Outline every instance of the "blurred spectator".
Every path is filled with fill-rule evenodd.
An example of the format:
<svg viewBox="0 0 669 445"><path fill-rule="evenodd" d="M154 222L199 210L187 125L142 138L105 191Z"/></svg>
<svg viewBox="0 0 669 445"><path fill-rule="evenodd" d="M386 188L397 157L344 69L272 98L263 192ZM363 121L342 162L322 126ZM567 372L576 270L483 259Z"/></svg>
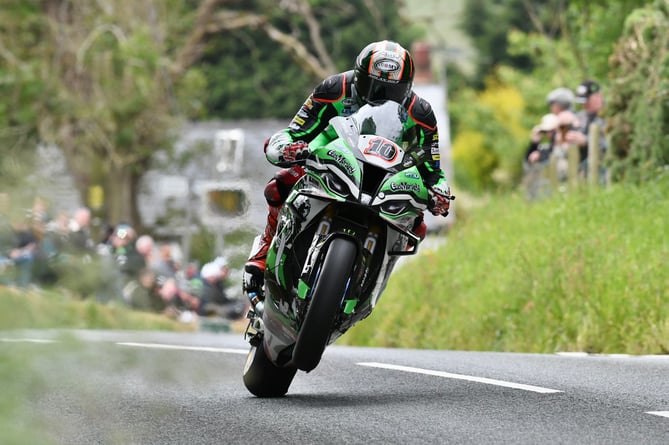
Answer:
<svg viewBox="0 0 669 445"><path fill-rule="evenodd" d="M95 246L90 232L91 218L91 210L85 207L82 207L75 210L68 224L68 248L73 252L84 254L93 252Z"/></svg>
<svg viewBox="0 0 669 445"><path fill-rule="evenodd" d="M165 306L163 302L158 296L156 288L157 286L155 273L149 269L145 268L139 274L137 278L132 280L125 285L122 292L124 301L132 308L137 310L155 312L162 312Z"/></svg>
<svg viewBox="0 0 669 445"><path fill-rule="evenodd" d="M153 270L158 276L169 277L175 277L176 268L171 258L171 247L167 244L161 244L157 246L153 238L149 235L146 234L139 237L135 243L137 251L141 254L144 259L146 266Z"/></svg>
<svg viewBox="0 0 669 445"><path fill-rule="evenodd" d="M14 283L20 287L26 287L33 282L33 270L38 242L28 223L17 219L13 224L14 234L14 242L9 254L9 257L15 265L15 272Z"/></svg>
<svg viewBox="0 0 669 445"><path fill-rule="evenodd" d="M530 134L530 142L527 148L523 165L524 173L523 182L527 193L527 197L531 200L550 195L550 181L545 173L545 169L552 154L559 122L558 116L552 113L548 113L542 117L541 122L533 127Z"/></svg>
<svg viewBox="0 0 669 445"><path fill-rule="evenodd" d="M227 261L220 257L218 264L215 262L206 263L201 269L200 274L202 287L197 295L200 301L199 315L215 315L232 320L242 318L247 308L245 302L240 300L228 298L225 287L225 279L228 273Z"/></svg>
<svg viewBox="0 0 669 445"><path fill-rule="evenodd" d="M559 122L558 116L552 113L550 113L543 116L540 123L533 128L530 135L530 143L526 152L526 161L530 164L542 163L548 160L551 154Z"/></svg>
<svg viewBox="0 0 669 445"><path fill-rule="evenodd" d="M120 271L125 277L127 281L138 276L140 271L146 266L145 258L137 251L135 246L136 236L135 230L130 226L126 224L117 225L111 238L112 255L116 264Z"/></svg>
<svg viewBox="0 0 669 445"><path fill-rule="evenodd" d="M126 224L118 224L113 230L107 242L99 244L97 248L100 260L101 276L101 284L97 294L98 301L103 302L115 301L123 298L123 288L131 281L138 278L140 272L145 266L144 258L138 253L135 247L136 233L132 227Z"/></svg>
<svg viewBox="0 0 669 445"><path fill-rule="evenodd" d="M162 313L172 318L177 318L186 321L191 317L185 318L181 317L185 313L196 313L199 309L200 305L200 301L197 297L193 296L179 288L175 278L171 278L159 277L157 281L157 292L162 302L163 306Z"/></svg>
<svg viewBox="0 0 669 445"><path fill-rule="evenodd" d="M115 227L107 222L102 225L100 238L96 245L95 249L98 254L102 256L107 256L111 254L112 247L111 245Z"/></svg>
<svg viewBox="0 0 669 445"><path fill-rule="evenodd" d="M583 109L577 113L578 125L578 130L583 136L578 142L582 170L587 174L585 162L588 152L588 137L591 123L597 124L600 129L599 147L602 159L607 150L607 140L604 134L606 127L606 122L600 115L604 102L601 90L601 86L596 82L591 80L584 80L577 88L577 93L576 102L582 104ZM600 170L600 176L603 181L606 172L602 167Z"/></svg>
<svg viewBox="0 0 669 445"><path fill-rule="evenodd" d="M546 98L547 103L549 107L550 112L556 115L562 111L571 110L575 101L575 96L571 89L564 87L560 87L549 92Z"/></svg>
<svg viewBox="0 0 669 445"><path fill-rule="evenodd" d="M567 181L568 171L568 151L570 146L577 145L579 140L583 135L577 130L578 126L578 122L575 114L571 111L561 111L558 115L558 127L553 148L553 156L557 156L557 165L558 181L563 182Z"/></svg>

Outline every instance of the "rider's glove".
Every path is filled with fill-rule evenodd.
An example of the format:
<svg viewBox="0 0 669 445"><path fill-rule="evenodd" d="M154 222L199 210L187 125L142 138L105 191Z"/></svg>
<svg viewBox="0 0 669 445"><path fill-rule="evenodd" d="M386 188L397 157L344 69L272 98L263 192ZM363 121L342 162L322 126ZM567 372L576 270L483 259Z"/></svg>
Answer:
<svg viewBox="0 0 669 445"><path fill-rule="evenodd" d="M294 162L302 160L306 158L309 153L309 149L307 143L303 141L298 141L285 145L282 149L283 160L287 162Z"/></svg>
<svg viewBox="0 0 669 445"><path fill-rule="evenodd" d="M429 202L428 203L428 210L435 216L443 215L444 217L448 215L451 200L455 198L450 194L450 188L448 185L446 180L442 178L435 185L428 187Z"/></svg>

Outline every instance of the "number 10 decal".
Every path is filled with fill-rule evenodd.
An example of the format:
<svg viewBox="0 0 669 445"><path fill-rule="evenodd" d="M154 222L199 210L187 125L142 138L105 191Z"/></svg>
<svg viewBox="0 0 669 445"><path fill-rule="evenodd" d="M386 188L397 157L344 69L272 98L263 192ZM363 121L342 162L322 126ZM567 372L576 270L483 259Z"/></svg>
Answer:
<svg viewBox="0 0 669 445"><path fill-rule="evenodd" d="M369 139L369 144L363 151L365 154L377 156L387 161L394 161L398 154L396 146L385 138L377 137Z"/></svg>

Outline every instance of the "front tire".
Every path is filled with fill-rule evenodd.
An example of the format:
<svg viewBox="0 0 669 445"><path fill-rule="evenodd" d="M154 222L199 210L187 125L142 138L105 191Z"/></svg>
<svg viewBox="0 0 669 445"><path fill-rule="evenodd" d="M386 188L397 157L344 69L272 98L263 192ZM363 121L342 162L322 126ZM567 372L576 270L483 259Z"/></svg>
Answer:
<svg viewBox="0 0 669 445"><path fill-rule="evenodd" d="M284 396L287 392L297 371L297 367L278 367L271 362L267 356L264 348L264 342L261 338L257 346L252 346L248 354L246 363L243 374L243 380L246 387L251 393L258 397L264 398Z"/></svg>
<svg viewBox="0 0 669 445"><path fill-rule="evenodd" d="M333 323L345 293L357 254L357 246L353 241L343 238L335 238L330 244L325 256L319 276L312 294L308 311L299 332L292 356L292 364L301 370L309 372L315 368L319 363L330 336Z"/></svg>

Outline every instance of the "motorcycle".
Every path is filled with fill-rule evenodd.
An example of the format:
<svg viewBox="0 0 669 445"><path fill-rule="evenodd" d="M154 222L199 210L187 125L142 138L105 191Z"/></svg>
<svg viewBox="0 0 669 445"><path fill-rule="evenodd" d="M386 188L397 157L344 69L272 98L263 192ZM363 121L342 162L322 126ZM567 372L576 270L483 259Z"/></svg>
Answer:
<svg viewBox="0 0 669 445"><path fill-rule="evenodd" d="M248 312L250 320L245 336L251 345L243 372L244 385L257 397L278 397L286 394L298 370L309 372L318 365L326 348L358 322L369 316L378 302L399 257L416 253L420 239L412 231L417 218L428 208L428 192L416 166L425 161L427 154L423 148L409 149L403 139L408 118L406 110L394 102L388 101L381 104L365 105L349 117L334 117L328 125L336 137L325 145L311 143L305 166L305 175L296 183L281 210L275 236L268 251L264 287L265 299Z"/></svg>

